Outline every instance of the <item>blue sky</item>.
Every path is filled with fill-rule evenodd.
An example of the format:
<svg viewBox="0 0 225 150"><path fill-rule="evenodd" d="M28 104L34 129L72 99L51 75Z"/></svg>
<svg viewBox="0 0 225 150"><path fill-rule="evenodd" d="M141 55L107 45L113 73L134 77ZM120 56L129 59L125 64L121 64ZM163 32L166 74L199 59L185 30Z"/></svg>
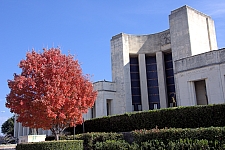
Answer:
<svg viewBox="0 0 225 150"><path fill-rule="evenodd" d="M63 54L73 54L81 62L84 74L93 74L92 81L105 80L111 81L111 68L110 41L111 37L122 32L130 34L148 34L160 32L169 28L168 17L171 11L184 5L188 5L210 16L214 19L216 28L218 47L220 48L225 47L225 0L166 0L160 0L156 1L150 0L137 0L139 1L125 0L121 1L117 0L69 0L65 1L59 0L1 0L0 5L0 82L0 125L12 115L5 106L5 98L9 91L7 84L7 80L13 78L13 73L19 73L22 71L18 68L18 64L21 59L24 59L27 51L33 48L38 51L45 47L53 47L60 46Z"/></svg>

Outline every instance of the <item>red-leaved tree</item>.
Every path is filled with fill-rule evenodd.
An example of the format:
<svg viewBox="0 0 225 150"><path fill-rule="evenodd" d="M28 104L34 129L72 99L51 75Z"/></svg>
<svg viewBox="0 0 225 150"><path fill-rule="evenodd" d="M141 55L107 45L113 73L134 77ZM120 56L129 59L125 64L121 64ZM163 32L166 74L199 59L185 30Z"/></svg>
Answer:
<svg viewBox="0 0 225 150"><path fill-rule="evenodd" d="M62 54L59 48L52 48L48 50L44 49L42 54L34 51L26 53L26 59L20 61L19 66L22 70L21 74L14 74L14 80L8 80L8 84L10 91L6 98L6 107L10 108L11 112L18 114L18 118L17 121L22 123L23 126L34 128L41 128L45 130L50 129L55 136L56 140L58 140L58 135L66 128L70 126L74 126L82 123L82 114L87 112L88 108L92 107L98 93L95 91L88 75L83 75L82 70L77 59L76 61L72 55L67 56Z"/></svg>

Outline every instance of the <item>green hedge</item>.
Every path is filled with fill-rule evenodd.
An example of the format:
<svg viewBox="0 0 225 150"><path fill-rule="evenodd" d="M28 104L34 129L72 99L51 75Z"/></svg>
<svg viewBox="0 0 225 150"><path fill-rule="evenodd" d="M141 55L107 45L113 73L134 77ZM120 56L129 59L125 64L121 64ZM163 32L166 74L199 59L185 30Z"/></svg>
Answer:
<svg viewBox="0 0 225 150"><path fill-rule="evenodd" d="M97 118L90 120L86 120L84 124L85 132L123 132L132 131L138 129L151 129L155 127L162 128L168 127L169 128L189 128L208 127L212 126L219 127L225 126L225 104L218 104L216 105L193 106L187 107L183 107L171 108L155 110L144 111L135 113L127 113L122 115L110 116L101 118ZM76 133L82 133L82 126L76 126ZM70 131L73 135L73 128L69 128Z"/></svg>
<svg viewBox="0 0 225 150"><path fill-rule="evenodd" d="M103 142L97 142L95 146L95 149L98 150L126 150L130 149L130 147L129 143L125 142L127 141L121 140L107 140Z"/></svg>
<svg viewBox="0 0 225 150"><path fill-rule="evenodd" d="M135 143L130 144L125 141L121 140L117 141L113 140L108 140L104 142L100 142L96 143L96 150L220 150L225 149L225 144L219 145L217 140L216 142L209 141L205 139L200 140L196 139L195 140L189 139L179 139L177 140L169 140L169 142L167 143L162 142L164 141L156 140L152 140L144 142L141 142L140 145L139 145Z"/></svg>
<svg viewBox="0 0 225 150"><path fill-rule="evenodd" d="M75 136L76 140L82 140L83 142L84 148L87 149L95 149L95 144L98 142L105 142L107 140L122 140L123 138L123 134L115 133L83 133L85 134L80 134ZM69 140L74 139L74 136L61 136L60 139L65 140Z"/></svg>
<svg viewBox="0 0 225 150"><path fill-rule="evenodd" d="M55 141L41 142L29 143L17 144L16 149L17 150L75 150L73 149L79 150L83 150L83 141L81 140L65 140L63 141Z"/></svg>
<svg viewBox="0 0 225 150"><path fill-rule="evenodd" d="M174 150L183 144L184 147L189 147L196 148L195 145L200 145L205 143L206 147L215 148L215 147L220 148L225 146L225 127L211 127L207 128L197 128L193 129L189 128L184 129L178 128L170 128L160 129L156 128L149 130L144 129L140 130L136 130L131 132L121 133L87 133L76 135L75 138L79 140L84 140L84 149L110 149L119 147L122 149L130 149L128 150L137 149L149 149L145 147L151 146L156 148L167 147L166 149L175 147ZM69 140L74 138L74 136L62 136L59 138L65 140L65 139Z"/></svg>
<svg viewBox="0 0 225 150"><path fill-rule="evenodd" d="M132 136L134 141L139 144L142 142L144 142L152 140L158 140L162 141L167 144L170 141L175 141L181 139L186 139L199 140L203 139L214 142L219 140L219 144L225 144L225 127L210 127L208 128L184 129L179 128L161 129L156 128L151 130L137 130L132 132Z"/></svg>

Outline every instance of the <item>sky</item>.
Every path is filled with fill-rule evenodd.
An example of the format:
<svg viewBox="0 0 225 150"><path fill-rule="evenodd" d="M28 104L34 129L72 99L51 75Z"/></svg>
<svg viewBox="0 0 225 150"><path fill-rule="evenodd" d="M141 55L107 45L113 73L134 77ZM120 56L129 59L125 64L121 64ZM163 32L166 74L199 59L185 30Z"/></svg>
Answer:
<svg viewBox="0 0 225 150"><path fill-rule="evenodd" d="M5 107L5 97L10 92L7 83L7 79L13 79L14 72L18 74L22 71L18 67L19 62L24 59L27 52L33 49L41 52L43 48L60 47L63 54L70 54L75 55L75 58L79 60L84 74L88 74L92 75L91 81L107 80L111 82L111 71L110 40L113 36L123 32L123 33L140 35L145 34L151 34L163 31L169 28L169 16L170 12L182 6L187 5L204 13L212 17L215 22L216 32L217 36L218 48L225 48L225 0L180 0L137 0L139 1L131 0L68 0L64 1L60 0L0 0L0 92L0 125L13 115L8 108Z"/></svg>

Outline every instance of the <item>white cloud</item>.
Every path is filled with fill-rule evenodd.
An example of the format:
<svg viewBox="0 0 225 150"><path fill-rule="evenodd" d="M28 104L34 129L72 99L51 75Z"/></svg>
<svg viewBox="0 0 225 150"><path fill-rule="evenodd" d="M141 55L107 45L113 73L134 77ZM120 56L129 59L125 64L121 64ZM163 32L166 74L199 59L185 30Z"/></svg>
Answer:
<svg viewBox="0 0 225 150"><path fill-rule="evenodd" d="M204 7L206 12L208 12L206 13L214 18L224 17L225 13L225 8L224 10L225 6L225 2L224 0L220 1L222 0L216 0L214 1L209 3L205 3L204 5L206 7Z"/></svg>

